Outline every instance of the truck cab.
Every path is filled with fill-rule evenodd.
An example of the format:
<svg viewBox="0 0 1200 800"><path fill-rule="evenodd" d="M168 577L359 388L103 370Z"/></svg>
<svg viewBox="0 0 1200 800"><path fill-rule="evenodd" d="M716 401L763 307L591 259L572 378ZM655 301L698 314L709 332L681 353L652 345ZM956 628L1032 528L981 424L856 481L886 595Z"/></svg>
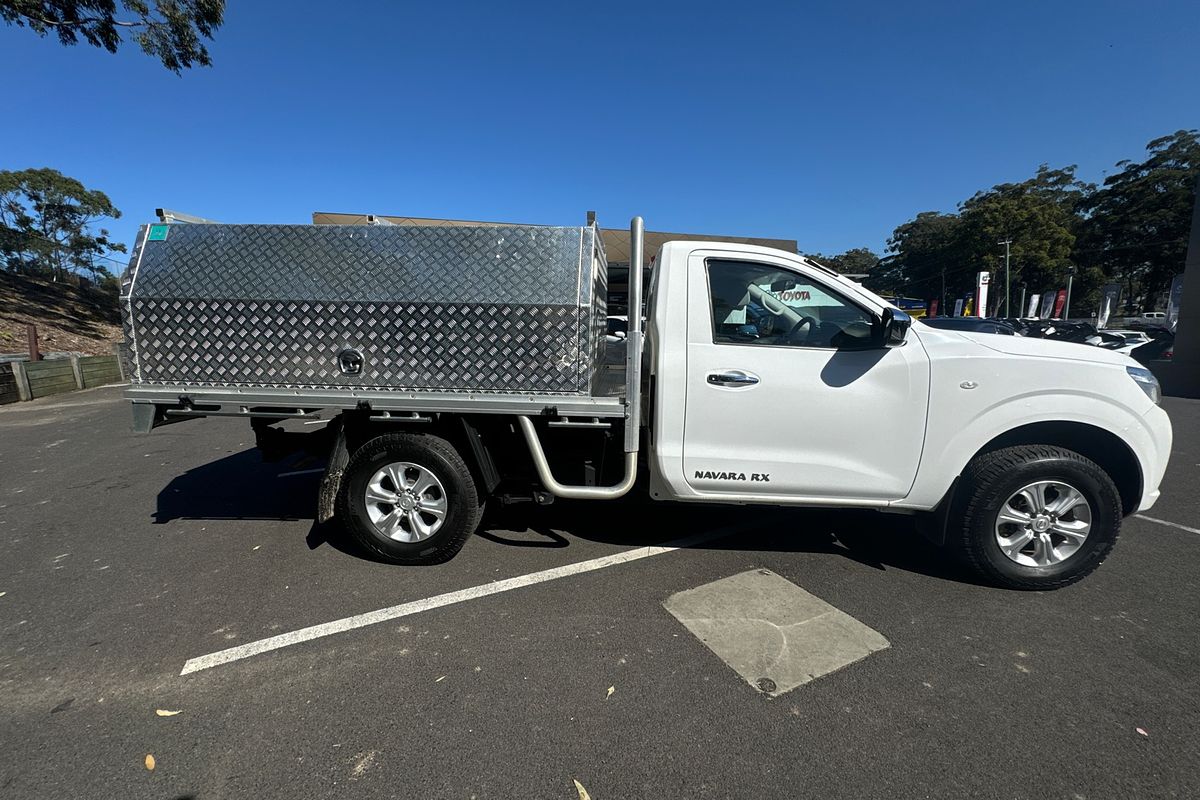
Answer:
<svg viewBox="0 0 1200 800"><path fill-rule="evenodd" d="M759 502L814 505L883 505L906 497L916 477L928 415L929 359L918 341L906 339L907 316L843 278L804 259L764 248L675 242L663 246L648 295L647 340L653 396L652 496L716 502ZM884 317L892 319L888 339L884 340ZM750 324L749 308L762 308Z"/></svg>
<svg viewBox="0 0 1200 800"><path fill-rule="evenodd" d="M716 246L708 242L672 242L662 247L647 298L647 349L653 397L653 495L666 498L761 500L800 504L928 507L937 493L937 480L917 480L919 469L951 456L960 461L970 448L1015 426L1066 419L1089 426L1116 451L1127 446L1149 479L1129 510L1145 510L1153 502L1171 432L1166 416L1127 373L1136 363L1115 353L1061 342L941 331L911 320L870 291L801 256L745 245ZM882 333L885 317L891 320L887 337ZM1093 372L1105 387L1088 382Z"/></svg>
<svg viewBox="0 0 1200 800"><path fill-rule="evenodd" d="M1008 585L1049 585L1071 573L1065 568L1088 541L1070 535L1080 530L1103 539L1102 527L1154 504L1171 445L1170 421L1159 407L1154 377L1126 356L1073 343L938 330L912 320L875 294L803 257L760 247L671 241L658 254L646 306L651 497L682 501L875 508L937 519L934 536L943 542L951 529L985 572ZM987 535L962 532L973 499L987 504ZM998 481L1006 497L980 496ZM1016 475L1025 485L1008 487L1004 475ZM1095 475L1073 475L1081 464ZM1092 500L1067 506L1087 494Z"/></svg>

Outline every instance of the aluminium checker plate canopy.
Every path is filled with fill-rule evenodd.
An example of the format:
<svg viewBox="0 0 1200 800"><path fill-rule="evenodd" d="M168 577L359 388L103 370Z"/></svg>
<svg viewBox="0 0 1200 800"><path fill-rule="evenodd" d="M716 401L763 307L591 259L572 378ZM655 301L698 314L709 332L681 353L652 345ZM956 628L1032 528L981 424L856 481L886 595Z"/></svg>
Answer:
<svg viewBox="0 0 1200 800"><path fill-rule="evenodd" d="M607 264L597 227L501 226L358 226L165 224L143 226L121 288L132 398L195 393L212 397L266 398L287 395L295 404L354 406L354 398L385 398L401 393L434 408L438 397L525 400L560 397L564 405L587 407L598 383L604 345ZM359 370L347 370L342 354L357 353ZM602 407L620 403L614 398L595 398Z"/></svg>

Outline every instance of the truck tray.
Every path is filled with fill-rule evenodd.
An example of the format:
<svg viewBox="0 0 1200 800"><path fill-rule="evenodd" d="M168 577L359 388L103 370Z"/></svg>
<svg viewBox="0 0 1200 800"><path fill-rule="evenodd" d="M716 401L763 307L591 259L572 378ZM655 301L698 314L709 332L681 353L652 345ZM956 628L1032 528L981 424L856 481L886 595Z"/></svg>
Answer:
<svg viewBox="0 0 1200 800"><path fill-rule="evenodd" d="M381 406L404 407L395 394L437 408L435 397L462 396L462 401L494 397L524 405L538 398L561 397L566 406L590 407L593 395L611 394L603 388L607 264L597 227L506 226L240 225L172 223L143 226L122 283L121 298L132 399L196 393L222 399L288 397L299 406L305 396L320 397L320 405L353 407L355 397L372 397ZM595 403L613 412L621 401L611 395Z"/></svg>

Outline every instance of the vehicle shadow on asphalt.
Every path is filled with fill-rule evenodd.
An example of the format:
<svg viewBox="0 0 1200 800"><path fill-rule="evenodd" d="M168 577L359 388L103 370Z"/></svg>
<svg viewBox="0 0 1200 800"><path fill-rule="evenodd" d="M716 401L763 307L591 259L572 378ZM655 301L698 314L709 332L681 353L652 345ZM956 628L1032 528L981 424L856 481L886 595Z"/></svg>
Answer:
<svg viewBox="0 0 1200 800"><path fill-rule="evenodd" d="M561 547L552 538L561 539L556 530L581 539L626 547L663 545L709 532L730 531L730 535L691 545L687 549L822 554L835 555L881 571L895 569L961 583L979 584L978 579L947 552L918 533L913 517L861 509L817 509L662 502L637 497L605 502L607 513L597 513L597 501L558 501L547 507L516 506L498 509L486 516L480 534L491 540L527 546Z"/></svg>
<svg viewBox="0 0 1200 800"><path fill-rule="evenodd" d="M154 524L168 524L176 520L227 520L312 521L305 540L310 551L326 544L348 555L371 561L378 560L359 548L347 537L343 536L335 523L316 523L316 503L323 464L305 456L297 456L278 462L265 462L257 449L247 449L204 464L175 477L158 493L152 517Z"/></svg>
<svg viewBox="0 0 1200 800"><path fill-rule="evenodd" d="M155 524L164 524L178 519L277 520L299 520L315 518L315 500L321 476L319 472L291 475L286 473L318 468L324 465L304 462L299 458L273 463L265 463L257 450L249 449L213 461L176 476L158 493L153 518Z"/></svg>
<svg viewBox="0 0 1200 800"><path fill-rule="evenodd" d="M878 570L896 569L957 582L977 583L968 571L917 532L911 517L859 509L810 509L757 506L704 505L654 501L640 494L613 501L558 501L546 507L527 503L504 506L492 502L476 535L497 544L521 548L570 548L572 538L625 547L654 546L710 532L735 531L729 535L689 547L696 549L809 553L836 555ZM321 465L301 457L278 463L265 463L257 450L247 449L197 467L172 479L157 495L153 519L156 525L182 519L312 521L305 540L311 550L326 544L355 558L376 561L341 533L336 522L320 524L315 521L317 492Z"/></svg>

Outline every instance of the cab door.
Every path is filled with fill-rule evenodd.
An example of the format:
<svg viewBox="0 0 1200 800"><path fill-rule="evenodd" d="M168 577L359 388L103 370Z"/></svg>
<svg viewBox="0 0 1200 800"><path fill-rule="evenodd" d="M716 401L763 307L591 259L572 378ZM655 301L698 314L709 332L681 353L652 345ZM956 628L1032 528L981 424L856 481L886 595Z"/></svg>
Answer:
<svg viewBox="0 0 1200 800"><path fill-rule="evenodd" d="M914 482L925 432L929 384L929 361L916 336L889 346L874 342L879 330L877 312L810 268L796 262L767 255L741 256L719 251L695 251L688 257L688 326L683 448L684 477L690 489L700 496L871 503L904 498Z"/></svg>

